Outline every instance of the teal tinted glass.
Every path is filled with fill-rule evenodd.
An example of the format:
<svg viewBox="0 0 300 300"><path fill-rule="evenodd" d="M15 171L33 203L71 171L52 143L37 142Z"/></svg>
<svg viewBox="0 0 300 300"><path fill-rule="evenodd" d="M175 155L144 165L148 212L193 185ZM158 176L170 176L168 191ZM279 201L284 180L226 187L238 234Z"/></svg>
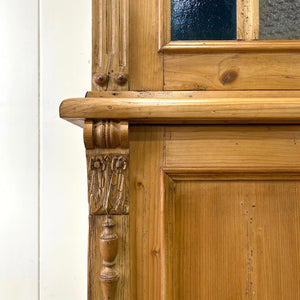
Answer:
<svg viewBox="0 0 300 300"><path fill-rule="evenodd" d="M171 0L171 38L173 41L178 40L232 40L236 39L237 30L236 27L236 0Z"/></svg>
<svg viewBox="0 0 300 300"><path fill-rule="evenodd" d="M262 40L300 40L300 0L260 0L260 31L259 35Z"/></svg>

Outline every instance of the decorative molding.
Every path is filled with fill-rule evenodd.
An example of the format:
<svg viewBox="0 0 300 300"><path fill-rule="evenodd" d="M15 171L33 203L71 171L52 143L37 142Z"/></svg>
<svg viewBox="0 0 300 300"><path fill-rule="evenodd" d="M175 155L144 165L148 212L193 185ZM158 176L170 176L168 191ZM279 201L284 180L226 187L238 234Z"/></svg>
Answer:
<svg viewBox="0 0 300 300"><path fill-rule="evenodd" d="M120 277L119 273L115 269L115 261L118 250L118 236L114 230L115 224L110 215L119 215L123 216L129 214L129 193L128 170L129 155L128 130L128 122L122 121L98 120L86 120L84 124L84 141L86 149L88 181L88 195L90 215L94 217L96 215L104 215L105 221L102 223L103 231L100 236L99 244L100 246L100 253L103 260L103 269L100 274L100 278L103 300L114 300L116 297L118 284ZM124 236L123 231L120 236L123 241ZM108 106L108 110L113 108ZM122 273L124 274L124 268Z"/></svg>
<svg viewBox="0 0 300 300"><path fill-rule="evenodd" d="M128 90L127 78L128 74L129 25L129 0L93 0L93 68L93 83L92 81L93 90ZM123 79L121 80L115 80L115 74L120 74L117 76Z"/></svg>
<svg viewBox="0 0 300 300"><path fill-rule="evenodd" d="M129 214L128 178L128 155L112 154L94 155L87 155L88 173L88 193L90 209L91 214Z"/></svg>
<svg viewBox="0 0 300 300"><path fill-rule="evenodd" d="M65 119L76 124L85 118L106 119L113 119L117 120L124 119L130 120L131 124L225 124L253 124L257 123L264 124L276 124L280 123L299 124L300 116L300 91L233 91L227 92L223 91L203 92L191 91L193 92L181 92L183 91L169 92L165 91L163 96L159 93L150 92L144 96L129 92L122 94L122 97L112 98L113 97L78 98L65 100L60 107L60 116Z"/></svg>
<svg viewBox="0 0 300 300"><path fill-rule="evenodd" d="M115 269L115 260L117 255L118 249L118 237L114 230L115 224L113 220L112 220L110 216L106 216L106 220L102 225L103 231L100 237L99 243L100 249L100 253L103 260L103 265L104 267L100 274L100 279L103 296L103 300L114 300L116 294L118 282L120 278L119 273Z"/></svg>
<svg viewBox="0 0 300 300"><path fill-rule="evenodd" d="M85 122L84 129L84 141L86 149L90 149L99 148L103 149L112 148L117 148L117 147L125 149L128 148L128 122L122 121L119 122L115 121L99 121L94 123L91 119Z"/></svg>

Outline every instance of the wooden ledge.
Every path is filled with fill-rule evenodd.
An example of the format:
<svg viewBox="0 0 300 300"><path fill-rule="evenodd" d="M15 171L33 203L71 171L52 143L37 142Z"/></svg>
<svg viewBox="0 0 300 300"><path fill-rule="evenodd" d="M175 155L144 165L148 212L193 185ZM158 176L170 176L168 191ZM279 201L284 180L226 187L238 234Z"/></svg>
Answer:
<svg viewBox="0 0 300 300"><path fill-rule="evenodd" d="M265 123L300 123L300 91L265 91L253 92L249 91L239 92L225 92L218 92L91 92L87 94L87 98L77 98L64 100L61 104L60 109L60 117L78 125L82 126L86 119L126 120L131 123L152 124L238 124Z"/></svg>

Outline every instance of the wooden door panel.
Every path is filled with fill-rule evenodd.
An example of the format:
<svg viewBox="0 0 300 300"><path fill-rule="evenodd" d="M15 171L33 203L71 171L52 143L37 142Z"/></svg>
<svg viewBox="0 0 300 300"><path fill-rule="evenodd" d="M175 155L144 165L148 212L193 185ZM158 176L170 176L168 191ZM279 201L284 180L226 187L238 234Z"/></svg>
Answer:
<svg viewBox="0 0 300 300"><path fill-rule="evenodd" d="M300 206L299 202L300 182L299 150L297 146L300 126L207 126L132 126L130 130L130 156L131 200L130 228L131 292L135 299L160 299L164 300L191 299L209 300L214 299L280 299L289 300L300 299L300 239Z"/></svg>
<svg viewBox="0 0 300 300"><path fill-rule="evenodd" d="M166 249L172 248L173 252L171 258L166 257L165 267L173 263L173 274L166 272L171 280L166 279L166 286L171 285L173 290L173 299L300 299L300 275L298 271L300 267L300 244L298 239L300 226L299 217L300 208L298 199L299 191L299 181L269 181L265 180L227 181L222 180L202 181L175 181L175 192L174 201L165 203L166 211L173 210L173 221L166 232ZM165 220L171 219L165 215ZM175 235L171 239L168 235Z"/></svg>

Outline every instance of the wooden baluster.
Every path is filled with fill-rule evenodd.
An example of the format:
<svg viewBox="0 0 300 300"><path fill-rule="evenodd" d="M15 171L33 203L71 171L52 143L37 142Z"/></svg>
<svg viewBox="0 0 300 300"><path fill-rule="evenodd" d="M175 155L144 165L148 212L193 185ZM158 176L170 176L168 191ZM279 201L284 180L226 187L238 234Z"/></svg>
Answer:
<svg viewBox="0 0 300 300"><path fill-rule="evenodd" d="M113 230L115 224L108 214L105 221L102 225L103 227L103 231L100 237L100 252L103 259L103 265L104 267L100 275L100 279L103 295L103 300L114 300L116 295L117 287L120 276L115 269L115 260L117 255L118 249L118 238L117 234Z"/></svg>

